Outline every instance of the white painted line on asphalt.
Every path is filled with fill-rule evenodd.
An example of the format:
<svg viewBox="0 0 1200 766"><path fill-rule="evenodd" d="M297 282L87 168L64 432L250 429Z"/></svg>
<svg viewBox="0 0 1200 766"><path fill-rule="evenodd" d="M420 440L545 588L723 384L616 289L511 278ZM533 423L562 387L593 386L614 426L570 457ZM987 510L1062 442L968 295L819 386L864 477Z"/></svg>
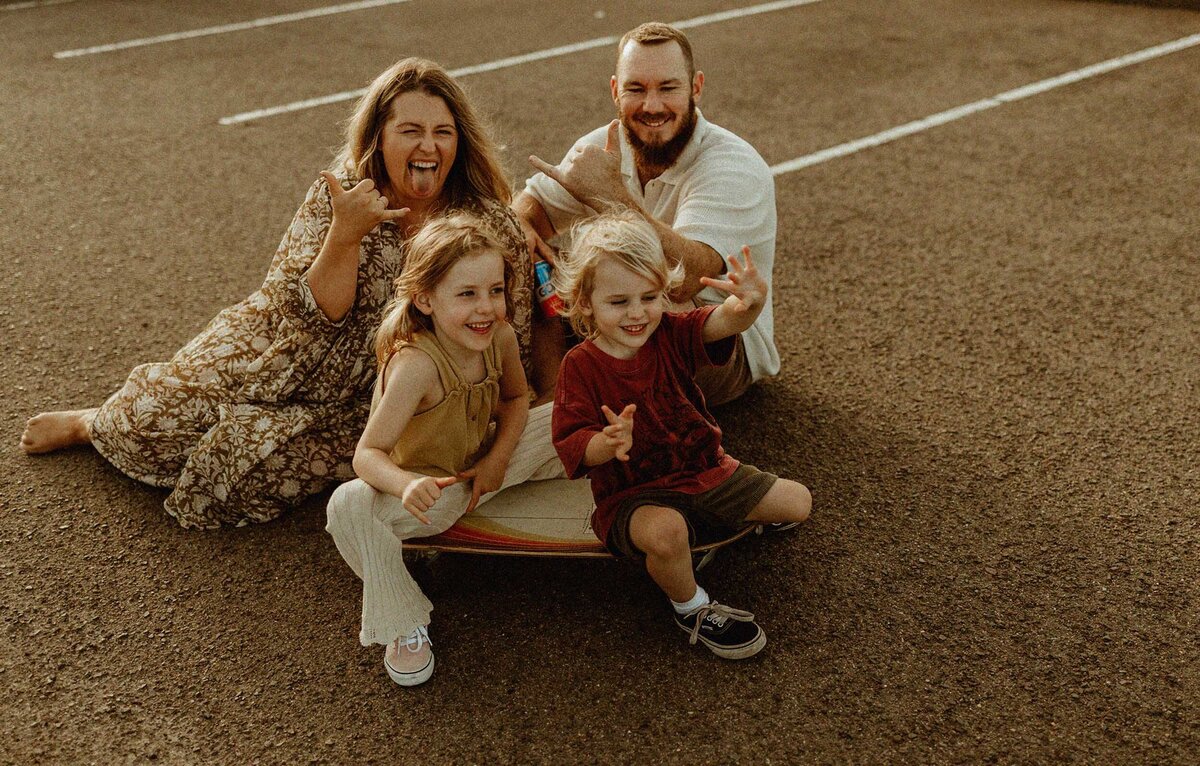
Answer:
<svg viewBox="0 0 1200 766"><path fill-rule="evenodd" d="M1033 96L1118 69L1200 45L1200 33L1108 60L1057 76L1042 80L977 101L957 107L865 137L771 166L772 174L776 176L792 172L868 149L954 121L958 120L979 112Z"/></svg>
<svg viewBox="0 0 1200 766"><path fill-rule="evenodd" d="M28 0L25 2L15 2L0 6L0 11L6 11L21 10L45 6L74 2L77 0Z"/></svg>
<svg viewBox="0 0 1200 766"><path fill-rule="evenodd" d="M200 37L253 29L389 5L407 2L411 0L361 0L357 2L311 9L304 11L262 18L246 21L167 34L72 50L59 51L53 54L55 59L62 59L110 52Z"/></svg>
<svg viewBox="0 0 1200 766"><path fill-rule="evenodd" d="M451 76L457 77L499 70L531 62L558 57L618 43L621 36L608 36L542 50L448 71ZM367 89L363 88L246 112L221 118L218 124L231 125L354 99L365 93ZM812 4L822 0L781 0L702 16L671 23L678 28L691 28L719 22Z"/></svg>

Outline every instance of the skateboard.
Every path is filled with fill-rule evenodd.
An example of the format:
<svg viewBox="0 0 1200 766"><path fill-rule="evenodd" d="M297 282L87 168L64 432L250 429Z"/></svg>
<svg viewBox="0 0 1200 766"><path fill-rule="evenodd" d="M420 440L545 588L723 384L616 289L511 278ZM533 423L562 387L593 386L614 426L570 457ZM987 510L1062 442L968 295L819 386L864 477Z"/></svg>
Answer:
<svg viewBox="0 0 1200 766"><path fill-rule="evenodd" d="M543 481L529 482L506 489L458 520L450 529L436 536L409 539L404 542L404 550L425 556L442 553L583 558L613 558L611 554L592 532L590 518L594 506L588 480L551 479ZM715 539L700 541L691 549L697 570L709 563L717 550L757 530L754 524Z"/></svg>

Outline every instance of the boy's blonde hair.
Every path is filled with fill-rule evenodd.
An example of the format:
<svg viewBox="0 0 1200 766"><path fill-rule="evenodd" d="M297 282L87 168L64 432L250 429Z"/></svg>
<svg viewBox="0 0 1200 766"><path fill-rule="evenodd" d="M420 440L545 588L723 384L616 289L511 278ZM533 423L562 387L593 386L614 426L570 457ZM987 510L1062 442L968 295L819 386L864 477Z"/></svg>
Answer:
<svg viewBox="0 0 1200 766"><path fill-rule="evenodd" d="M491 229L477 215L457 210L432 219L405 243L403 272L394 282L394 294L375 336L374 350L381 371L399 341L410 341L418 330L433 330L432 320L413 303L416 296L433 292L454 265L463 258L486 251L495 251L501 256L504 266L505 305L508 317L512 315L512 294L515 274L511 256Z"/></svg>
<svg viewBox="0 0 1200 766"><path fill-rule="evenodd" d="M618 208L609 212L577 222L571 229L571 249L559 253L553 279L554 288L564 304L564 312L575 332L582 337L592 337L597 333L592 317L583 313L583 306L590 306L596 268L602 258L609 257L657 286L665 294L682 284L684 273L682 264L669 267L659 238L653 226L638 213L626 208Z"/></svg>

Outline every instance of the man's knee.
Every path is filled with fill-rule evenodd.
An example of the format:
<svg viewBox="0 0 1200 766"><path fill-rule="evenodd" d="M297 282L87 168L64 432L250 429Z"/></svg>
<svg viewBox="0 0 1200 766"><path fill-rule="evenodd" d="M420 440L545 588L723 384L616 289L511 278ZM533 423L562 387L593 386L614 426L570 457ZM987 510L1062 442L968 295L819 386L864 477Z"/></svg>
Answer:
<svg viewBox="0 0 1200 766"><path fill-rule="evenodd" d="M642 506L635 510L630 522L630 537L635 546L648 556L659 557L671 557L690 550L688 526L681 513L676 509L660 506Z"/></svg>

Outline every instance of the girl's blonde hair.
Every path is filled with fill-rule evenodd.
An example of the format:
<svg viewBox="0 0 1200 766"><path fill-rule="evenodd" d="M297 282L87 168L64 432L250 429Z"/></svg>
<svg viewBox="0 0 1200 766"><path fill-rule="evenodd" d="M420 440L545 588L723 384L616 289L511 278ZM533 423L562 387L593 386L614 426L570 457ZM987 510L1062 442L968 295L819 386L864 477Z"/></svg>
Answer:
<svg viewBox="0 0 1200 766"><path fill-rule="evenodd" d="M511 257L493 231L477 215L462 211L454 211L430 220L404 244L404 264L402 274L394 282L394 293L375 336L374 348L377 361L381 370L400 341L410 341L418 330L433 330L432 320L413 303L418 295L432 293L456 263L466 257L488 251L499 253L504 265L505 304L508 317L512 315L512 291L514 287L515 272Z"/></svg>
<svg viewBox="0 0 1200 766"><path fill-rule="evenodd" d="M445 181L444 196L448 207L461 207L481 199L492 199L508 204L511 200L511 191L498 156L498 151L483 123L473 110L463 89L447 72L434 62L411 56L399 61L378 76L359 100L346 128L344 144L335 161L335 170L342 169L350 174L353 181L371 178L379 189L385 187L389 181L382 155L382 132L390 115L393 101L402 94L417 91L442 99L454 118L458 134L457 155Z"/></svg>
<svg viewBox="0 0 1200 766"><path fill-rule="evenodd" d="M657 286L665 295L681 284L685 275L682 264L669 267L659 238L653 227L641 214L626 208L618 208L609 212L577 222L571 229L571 249L559 253L553 278L555 290L563 302L565 315L578 335L591 338L597 333L592 317L583 313L583 306L590 306L596 268L602 258L609 257Z"/></svg>

